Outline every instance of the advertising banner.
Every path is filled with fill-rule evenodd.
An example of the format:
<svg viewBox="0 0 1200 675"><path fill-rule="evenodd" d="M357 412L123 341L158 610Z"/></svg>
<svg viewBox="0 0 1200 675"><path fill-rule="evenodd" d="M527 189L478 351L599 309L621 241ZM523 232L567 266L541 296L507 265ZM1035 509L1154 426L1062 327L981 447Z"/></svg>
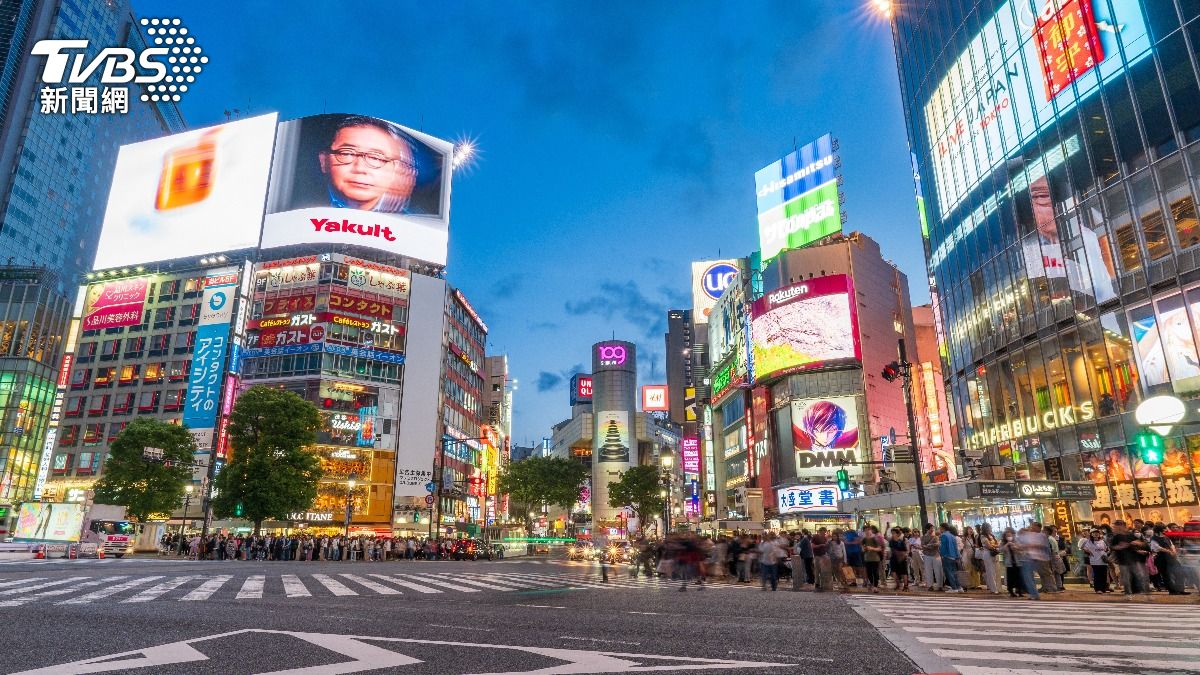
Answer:
<svg viewBox="0 0 1200 675"><path fill-rule="evenodd" d="M592 377L588 374L575 373L570 380L570 405L574 405L582 403L592 403Z"/></svg>
<svg viewBox="0 0 1200 675"><path fill-rule="evenodd" d="M394 315L394 304L356 296L338 291L330 291L329 308L331 312L341 312L374 317L391 321Z"/></svg>
<svg viewBox="0 0 1200 675"><path fill-rule="evenodd" d="M808 477L831 476L846 463L845 468L851 476L862 475L862 466L857 464L861 445L857 401L854 396L833 397L793 400L791 404L792 431L796 463L796 475L801 478Z"/></svg>
<svg viewBox="0 0 1200 675"><path fill-rule="evenodd" d="M761 258L764 264L782 251L800 247L841 230L841 213L831 135L826 134L757 172L755 176Z"/></svg>
<svg viewBox="0 0 1200 675"><path fill-rule="evenodd" d="M247 341L247 346L251 348L295 345L322 341L325 337L325 326L321 324L275 327L263 328L250 334Z"/></svg>
<svg viewBox="0 0 1200 675"><path fill-rule="evenodd" d="M275 133L276 117L274 113L124 146L119 151L94 266L97 270L255 246L258 241Z"/></svg>
<svg viewBox="0 0 1200 675"><path fill-rule="evenodd" d="M700 463L700 446L698 437L684 437L681 441L682 469L685 474L690 474L699 475L701 466Z"/></svg>
<svg viewBox="0 0 1200 675"><path fill-rule="evenodd" d="M692 262L692 295L693 299L692 314L692 322L697 325L708 323L710 313L716 302L737 276L739 269L738 265L739 261L734 259Z"/></svg>
<svg viewBox="0 0 1200 675"><path fill-rule="evenodd" d="M182 420L193 436L198 450L212 449L218 414L218 403L222 389L225 372L226 352L238 284L237 273L207 276L206 278L187 389L187 399Z"/></svg>
<svg viewBox="0 0 1200 675"><path fill-rule="evenodd" d="M78 542L81 536L84 514L83 505L78 503L42 503L29 502L21 504L14 536L15 541L24 541Z"/></svg>
<svg viewBox="0 0 1200 675"><path fill-rule="evenodd" d="M629 464L631 455L629 417L627 411L602 411L597 413L599 436L597 443L596 461L600 463L620 463Z"/></svg>
<svg viewBox="0 0 1200 675"><path fill-rule="evenodd" d="M303 294L286 295L272 298L268 298L263 301L263 317L270 316L289 315L302 312L312 312L316 306L316 298L314 294Z"/></svg>
<svg viewBox="0 0 1200 675"><path fill-rule="evenodd" d="M1027 142L1073 108L1115 74L1148 56L1151 50L1139 0L1010 0L1003 2L955 60L923 107L923 119L933 165L933 180L942 219L948 218L982 178L1009 158L1025 152Z"/></svg>
<svg viewBox="0 0 1200 675"><path fill-rule="evenodd" d="M857 334L858 328L851 283L847 275L832 275L807 280L775 290L753 303L751 324L752 354L756 377L760 380L791 371L822 366L836 362L857 360L861 358Z"/></svg>
<svg viewBox="0 0 1200 675"><path fill-rule="evenodd" d="M150 282L150 277L134 278L91 284L87 287L82 316L82 330L90 330L123 327L141 324Z"/></svg>
<svg viewBox="0 0 1200 675"><path fill-rule="evenodd" d="M381 294L400 299L407 299L410 291L411 281L409 271L355 259L347 259L349 265L347 282L350 288L361 291Z"/></svg>
<svg viewBox="0 0 1200 675"><path fill-rule="evenodd" d="M668 387L665 385L644 385L641 389L642 409L645 412L662 411L669 411L668 396Z"/></svg>
<svg viewBox="0 0 1200 675"><path fill-rule="evenodd" d="M349 244L371 247L441 265L446 264L452 144L379 118L344 114L322 114L285 122L279 125L261 244L262 248L304 244Z"/></svg>
<svg viewBox="0 0 1200 675"><path fill-rule="evenodd" d="M795 513L838 513L838 501L844 497L836 484L815 484L811 485L794 486L780 489L777 494L777 501L779 513L783 515Z"/></svg>

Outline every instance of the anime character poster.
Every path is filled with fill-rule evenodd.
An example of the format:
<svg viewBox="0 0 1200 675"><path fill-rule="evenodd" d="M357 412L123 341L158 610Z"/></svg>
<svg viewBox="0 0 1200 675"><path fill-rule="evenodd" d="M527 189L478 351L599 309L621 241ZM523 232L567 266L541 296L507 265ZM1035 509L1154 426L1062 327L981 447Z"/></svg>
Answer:
<svg viewBox="0 0 1200 675"><path fill-rule="evenodd" d="M860 445L859 422L857 400L852 396L794 400L792 404L792 428L796 462L797 476L802 477L833 475L846 462L845 468L852 476L861 472L861 466L857 464Z"/></svg>

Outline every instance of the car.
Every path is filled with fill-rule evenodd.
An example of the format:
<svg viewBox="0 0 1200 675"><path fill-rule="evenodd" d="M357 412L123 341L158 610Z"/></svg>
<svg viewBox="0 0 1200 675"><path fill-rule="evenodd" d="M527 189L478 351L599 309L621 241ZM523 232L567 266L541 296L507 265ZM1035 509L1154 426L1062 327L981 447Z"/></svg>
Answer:
<svg viewBox="0 0 1200 675"><path fill-rule="evenodd" d="M589 542L583 541L579 541L567 548L567 556L569 560L576 561L585 561L593 558L595 547Z"/></svg>
<svg viewBox="0 0 1200 675"><path fill-rule="evenodd" d="M480 543L472 539L465 539L455 542L450 553L450 558L454 560L477 560L482 547Z"/></svg>
<svg viewBox="0 0 1200 675"><path fill-rule="evenodd" d="M534 544L533 551L534 554L549 554L551 551L549 544L544 543Z"/></svg>

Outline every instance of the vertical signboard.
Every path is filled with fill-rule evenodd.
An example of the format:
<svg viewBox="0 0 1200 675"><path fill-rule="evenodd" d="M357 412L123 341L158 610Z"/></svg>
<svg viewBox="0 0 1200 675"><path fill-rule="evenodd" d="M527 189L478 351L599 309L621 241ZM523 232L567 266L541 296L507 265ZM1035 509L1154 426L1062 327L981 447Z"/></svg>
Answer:
<svg viewBox="0 0 1200 675"><path fill-rule="evenodd" d="M841 230L841 213L831 135L826 134L757 172L755 176L758 211L758 224L762 262L766 262L785 250L801 247Z"/></svg>
<svg viewBox="0 0 1200 675"><path fill-rule="evenodd" d="M684 437L681 441L682 469L685 474L700 475L700 450L698 437Z"/></svg>
<svg viewBox="0 0 1200 675"><path fill-rule="evenodd" d="M212 449L218 412L218 405L223 384L226 357L233 308L238 285L238 275L236 269L207 276L198 323L187 390L187 402L184 410L183 423L191 433L199 451Z"/></svg>
<svg viewBox="0 0 1200 675"><path fill-rule="evenodd" d="M627 411L602 411L597 413L598 428L600 432L599 445L596 461L600 463L619 463L628 464L630 460L630 438L629 417Z"/></svg>
<svg viewBox="0 0 1200 675"><path fill-rule="evenodd" d="M33 500L40 502L51 465L53 452L57 438L61 414L69 381L71 367L74 362L74 354L81 323L77 317L70 324L65 345L65 353L62 360L54 397L50 413L50 420L43 446L33 492Z"/></svg>
<svg viewBox="0 0 1200 675"><path fill-rule="evenodd" d="M586 404L592 402L592 394L593 382L592 378L589 374L575 373L570 380L570 404L573 406L579 404Z"/></svg>

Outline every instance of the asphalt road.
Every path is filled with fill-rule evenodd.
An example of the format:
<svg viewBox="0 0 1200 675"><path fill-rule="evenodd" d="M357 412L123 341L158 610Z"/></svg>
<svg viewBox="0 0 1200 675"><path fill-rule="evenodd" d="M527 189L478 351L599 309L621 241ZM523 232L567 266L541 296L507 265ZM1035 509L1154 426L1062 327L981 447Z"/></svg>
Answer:
<svg viewBox="0 0 1200 675"><path fill-rule="evenodd" d="M63 675L82 671L168 675L221 672L229 675L294 672L309 675L364 672L443 673L587 673L640 671L718 673L909 674L921 671L837 594L763 592L755 585L726 585L680 593L675 584L632 578L622 569L607 586L598 580L598 569L554 559L457 562L325 563L128 560L0 563L0 613L7 633L0 654L0 670L6 673L29 672Z"/></svg>

